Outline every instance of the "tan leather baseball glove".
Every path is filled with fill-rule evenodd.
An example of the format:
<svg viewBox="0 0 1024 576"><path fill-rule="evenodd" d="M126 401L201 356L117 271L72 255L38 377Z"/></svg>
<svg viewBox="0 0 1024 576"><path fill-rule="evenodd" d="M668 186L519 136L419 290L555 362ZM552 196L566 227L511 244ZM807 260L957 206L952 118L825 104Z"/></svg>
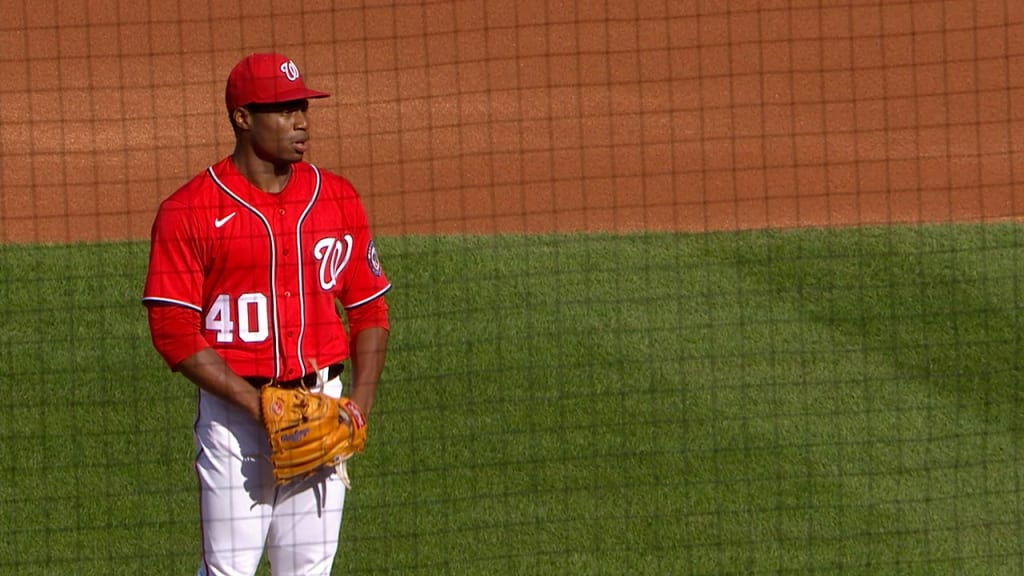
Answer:
<svg viewBox="0 0 1024 576"><path fill-rule="evenodd" d="M345 467L347 459L363 450L366 436L366 421L358 406L349 397L336 398L302 388L286 389L271 384L263 387L260 392L263 423L269 437L274 476L277 484L283 484L295 479L308 476L324 467L334 467L347 487L351 485Z"/></svg>

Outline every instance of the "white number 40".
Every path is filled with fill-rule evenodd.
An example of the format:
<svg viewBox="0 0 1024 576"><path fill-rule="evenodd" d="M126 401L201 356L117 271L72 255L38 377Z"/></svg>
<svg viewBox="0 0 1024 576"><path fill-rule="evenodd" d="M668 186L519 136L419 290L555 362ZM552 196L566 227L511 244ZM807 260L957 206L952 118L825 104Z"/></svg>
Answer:
<svg viewBox="0 0 1024 576"><path fill-rule="evenodd" d="M217 343L230 343L234 340L235 328L235 317L237 317L238 329L238 337L242 342L251 343L260 342L266 340L269 334L268 319L268 309L266 296L259 293L249 293L238 296L236 314L233 315L231 297L226 294L219 295L211 305L205 319L205 330L217 333Z"/></svg>

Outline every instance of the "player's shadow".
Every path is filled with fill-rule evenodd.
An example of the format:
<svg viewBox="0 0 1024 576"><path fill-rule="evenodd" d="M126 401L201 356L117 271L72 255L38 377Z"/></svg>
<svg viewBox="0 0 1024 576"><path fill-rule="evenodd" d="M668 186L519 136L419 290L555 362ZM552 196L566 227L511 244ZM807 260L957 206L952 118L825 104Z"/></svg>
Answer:
<svg viewBox="0 0 1024 576"><path fill-rule="evenodd" d="M326 485L334 471L330 468L324 468L305 478L295 480L279 486L275 484L270 456L269 442L261 429L259 434L246 434L238 438L239 446L242 457L241 471L243 478L243 487L255 505L274 504L294 493L312 489L317 496L318 510L323 510Z"/></svg>

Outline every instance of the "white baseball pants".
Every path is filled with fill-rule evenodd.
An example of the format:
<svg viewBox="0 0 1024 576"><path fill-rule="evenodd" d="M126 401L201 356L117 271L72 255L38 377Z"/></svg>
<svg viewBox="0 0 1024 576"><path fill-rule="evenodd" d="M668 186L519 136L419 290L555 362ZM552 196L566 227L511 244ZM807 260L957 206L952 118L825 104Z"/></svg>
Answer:
<svg viewBox="0 0 1024 576"><path fill-rule="evenodd" d="M326 469L316 476L275 488L269 456L269 442L261 425L242 410L200 389L194 434L197 453L195 467L198 476L202 547L202 556L197 576L250 576L255 574L265 548L273 576L298 576L329 575L337 549L345 495L345 486L336 473ZM339 377L324 383L324 393L340 398L343 388Z"/></svg>

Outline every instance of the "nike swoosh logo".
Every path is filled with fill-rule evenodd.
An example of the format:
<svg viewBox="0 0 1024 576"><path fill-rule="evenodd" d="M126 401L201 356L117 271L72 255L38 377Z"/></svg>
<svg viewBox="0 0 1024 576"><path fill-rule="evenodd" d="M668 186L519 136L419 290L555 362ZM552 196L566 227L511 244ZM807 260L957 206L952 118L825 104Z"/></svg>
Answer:
<svg viewBox="0 0 1024 576"><path fill-rule="evenodd" d="M223 226L236 215L236 212L233 212L222 218L217 219L214 221L214 225L216 228L220 228Z"/></svg>

